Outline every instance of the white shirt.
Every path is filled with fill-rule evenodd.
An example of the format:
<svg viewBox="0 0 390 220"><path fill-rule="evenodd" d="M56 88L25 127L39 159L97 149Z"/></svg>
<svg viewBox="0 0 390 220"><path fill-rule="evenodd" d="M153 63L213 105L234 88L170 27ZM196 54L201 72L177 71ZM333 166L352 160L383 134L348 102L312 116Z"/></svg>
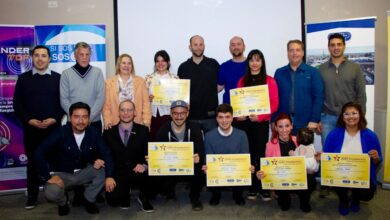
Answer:
<svg viewBox="0 0 390 220"><path fill-rule="evenodd" d="M83 139L85 135L85 130L83 133L79 134L74 133L74 136L79 149L80 150L81 150L80 147Z"/></svg>
<svg viewBox="0 0 390 220"><path fill-rule="evenodd" d="M347 131L345 131L343 144L341 149L341 153L356 154L361 154L363 153L362 148L360 134L360 130L353 136L349 135Z"/></svg>

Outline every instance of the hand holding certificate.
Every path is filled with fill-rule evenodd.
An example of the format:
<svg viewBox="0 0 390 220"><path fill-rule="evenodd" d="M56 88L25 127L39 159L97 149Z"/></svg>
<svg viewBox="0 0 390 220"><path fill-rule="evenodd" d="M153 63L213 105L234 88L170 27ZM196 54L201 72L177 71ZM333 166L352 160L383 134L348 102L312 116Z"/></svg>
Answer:
<svg viewBox="0 0 390 220"><path fill-rule="evenodd" d="M352 154L330 153L322 153L321 158L321 185L342 187L363 188L369 188L370 180L370 157L366 154Z"/></svg>
<svg viewBox="0 0 390 220"><path fill-rule="evenodd" d="M206 155L207 169L207 186L240 186L251 185L251 173L250 169L251 167L249 154L213 154L209 155Z"/></svg>
<svg viewBox="0 0 390 220"><path fill-rule="evenodd" d="M270 105L268 85L262 85L260 86L244 87L230 90L230 94L231 104L234 110L233 115L235 117L254 115L270 114L271 110L270 109Z"/></svg>
<svg viewBox="0 0 390 220"><path fill-rule="evenodd" d="M193 142L148 142L148 154L149 162L148 167L149 175L152 176L180 175L194 175L194 163Z"/></svg>
<svg viewBox="0 0 390 220"><path fill-rule="evenodd" d="M155 105L160 105L169 106L173 101L178 100L182 100L188 103L189 103L190 87L190 80L180 79L160 79L153 83L152 92L152 93L154 97L152 103Z"/></svg>
<svg viewBox="0 0 390 220"><path fill-rule="evenodd" d="M263 189L280 190L286 190L307 189L307 183L306 168L305 164L304 157L300 156L291 156L287 157L277 157L261 158L260 162L261 166L260 168L265 174L264 178L261 180Z"/></svg>

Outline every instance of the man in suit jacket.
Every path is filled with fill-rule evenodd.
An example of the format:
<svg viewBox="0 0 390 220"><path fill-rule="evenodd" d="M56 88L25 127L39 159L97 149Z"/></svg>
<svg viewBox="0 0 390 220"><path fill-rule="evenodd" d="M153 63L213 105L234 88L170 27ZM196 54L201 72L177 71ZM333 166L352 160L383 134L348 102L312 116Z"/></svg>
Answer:
<svg viewBox="0 0 390 220"><path fill-rule="evenodd" d="M40 175L47 183L45 189L45 195L49 201L57 202L58 206L58 213L60 216L69 214L68 199L65 190L75 186L91 183L85 188L84 197L84 204L88 213L93 214L100 212L95 204L96 196L105 185L107 191L112 191L115 187L116 183L112 177L113 171L111 154L109 149L103 141L99 130L89 125L90 123L90 108L86 103L79 102L71 105L69 110L70 116L70 123L57 129L45 140L39 145L35 155L35 159Z"/></svg>
<svg viewBox="0 0 390 220"><path fill-rule="evenodd" d="M120 205L122 209L128 209L130 205L130 197L129 192L132 184L134 183L140 190L138 201L142 210L146 212L152 212L155 210L149 201L150 193L150 185L147 173L147 166L145 158L147 154L148 135L149 131L147 127L134 122L135 113L135 104L130 100L124 100L119 105L119 114L120 122L109 129L104 131L103 137L113 154L114 168L114 178L116 181L116 187L113 191L106 194L107 201L109 205L114 206Z"/></svg>

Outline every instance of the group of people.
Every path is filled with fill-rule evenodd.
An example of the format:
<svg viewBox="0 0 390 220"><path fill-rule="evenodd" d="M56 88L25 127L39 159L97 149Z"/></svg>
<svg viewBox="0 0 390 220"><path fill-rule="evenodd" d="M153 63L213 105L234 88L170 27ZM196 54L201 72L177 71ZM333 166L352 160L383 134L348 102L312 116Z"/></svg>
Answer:
<svg viewBox="0 0 390 220"><path fill-rule="evenodd" d="M137 200L144 212L154 212L150 199L161 193L169 199L175 198L175 186L178 181L190 181L189 195L193 210L198 211L203 209L200 195L205 184L207 169L205 154L230 154L249 153L251 160L252 185L248 187L247 199L255 199L260 195L265 202L271 200L271 193L276 198L281 210L289 210L291 203L290 193L297 193L300 200L300 207L303 212L311 212L310 196L316 185L315 176L319 168L320 154L313 146L314 133L321 133L324 147L322 152L365 153L371 157L371 180L369 189L352 189L352 198L349 205L348 188L335 188L339 198L339 213L345 215L351 210L355 212L360 210L359 201L372 199L376 188L376 167L382 160L380 145L375 133L366 127L365 110L366 99L364 78L359 65L344 57L345 38L339 33L329 35L328 44L331 59L316 69L304 63L304 44L299 40L292 40L287 43L288 64L278 69L273 78L267 74L265 57L259 49L251 50L245 58L245 43L241 37L234 36L228 45L233 58L220 65L217 61L204 55L205 47L204 39L198 35L192 36L188 46L193 55L179 66L177 75L170 72L170 56L165 50L159 50L154 57L154 72L143 78L136 75L132 57L128 54L122 54L117 58L115 75L105 81L101 69L90 65L91 47L82 41L76 44L74 54L77 64L59 74L49 69L50 53L49 48L39 45L32 50L33 69L20 75L16 84L14 96L14 109L23 126L25 151L29 159L27 169L27 184L28 196L25 209L33 209L37 203L40 183L44 182L46 199L58 203L58 215L67 215L69 211L69 190L74 189L73 205L82 203L88 213L99 213L96 201L104 190L107 203L111 206L120 206L123 210L130 207L130 188L137 187L140 191ZM166 142L194 142L194 176L174 176L155 177L148 175L148 159L147 146L149 141ZM304 155L307 171L308 189L299 191L277 190L270 192L261 188L261 181L267 174L260 170L260 158ZM234 117L229 95L230 89L267 84L269 92L270 114ZM175 99L170 106L153 105L153 84L164 78L190 80L190 103ZM212 194L209 204L214 206L219 204L222 193L220 187L208 187ZM234 201L238 205L244 205L243 187L232 187ZM218 92L225 90L222 104L218 106ZM69 117L66 125L60 125L64 113ZM271 127L272 137L268 138Z"/></svg>

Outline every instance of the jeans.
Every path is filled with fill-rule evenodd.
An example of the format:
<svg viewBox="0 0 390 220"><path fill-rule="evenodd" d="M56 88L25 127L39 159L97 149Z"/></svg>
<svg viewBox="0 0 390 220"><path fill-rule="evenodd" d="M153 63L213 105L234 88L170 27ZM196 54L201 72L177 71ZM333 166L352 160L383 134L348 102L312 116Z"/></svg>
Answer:
<svg viewBox="0 0 390 220"><path fill-rule="evenodd" d="M324 146L326 138L331 131L336 127L338 116L330 115L331 114L322 113L321 115L322 133L321 132L322 145Z"/></svg>

